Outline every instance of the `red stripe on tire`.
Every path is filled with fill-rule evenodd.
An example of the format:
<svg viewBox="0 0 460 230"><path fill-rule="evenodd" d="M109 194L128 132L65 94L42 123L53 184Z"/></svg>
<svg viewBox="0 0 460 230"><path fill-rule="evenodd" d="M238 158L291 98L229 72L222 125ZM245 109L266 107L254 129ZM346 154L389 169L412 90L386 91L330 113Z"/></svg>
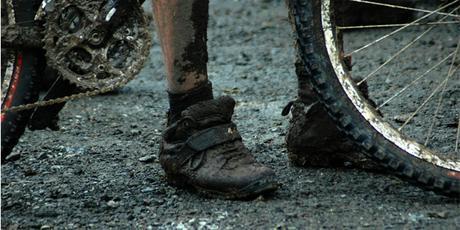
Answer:
<svg viewBox="0 0 460 230"><path fill-rule="evenodd" d="M22 72L23 64L23 57L22 53L18 53L16 59L16 63L12 77L10 86L9 87L8 92L3 108L10 108L12 105L20 78ZM6 118L6 114L2 112L1 117L1 122L3 122Z"/></svg>

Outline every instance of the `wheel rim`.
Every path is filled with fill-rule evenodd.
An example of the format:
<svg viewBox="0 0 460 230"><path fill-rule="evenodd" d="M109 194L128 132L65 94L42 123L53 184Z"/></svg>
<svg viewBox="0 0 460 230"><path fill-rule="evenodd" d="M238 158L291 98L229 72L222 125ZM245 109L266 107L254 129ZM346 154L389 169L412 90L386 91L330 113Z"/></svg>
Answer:
<svg viewBox="0 0 460 230"><path fill-rule="evenodd" d="M386 120L381 117L374 107L367 103L359 91L350 73L346 68L343 57L343 51L339 46L339 42L336 36L337 32L336 28L332 19L334 15L333 8L331 0L325 0L321 2L321 18L327 52L335 73L341 85L347 96L359 112L369 123L373 128L385 138L406 152L417 158L424 160L438 166L451 170L460 171L460 165L458 153L453 152L458 156L451 157L447 157L438 151L433 150L402 133ZM442 11L443 16L450 17L448 12ZM458 151L458 137L456 140L455 151ZM349 0L352 2L369 2L367 1ZM370 76L381 70L379 69L375 73L371 72ZM409 26L403 25L398 28L404 27L406 28ZM458 44L455 51L458 52ZM455 63L455 57L451 63ZM414 23L423 22L421 20ZM435 13L442 13L440 11ZM454 3L459 1L454 1Z"/></svg>

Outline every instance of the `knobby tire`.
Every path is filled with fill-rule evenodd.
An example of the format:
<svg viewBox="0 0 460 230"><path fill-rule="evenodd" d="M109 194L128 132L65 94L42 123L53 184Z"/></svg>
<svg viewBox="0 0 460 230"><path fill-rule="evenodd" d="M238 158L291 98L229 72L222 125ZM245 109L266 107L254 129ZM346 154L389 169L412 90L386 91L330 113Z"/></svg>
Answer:
<svg viewBox="0 0 460 230"><path fill-rule="evenodd" d="M454 197L460 197L460 172L446 169L412 156L388 140L373 128L365 118L360 114L346 94L334 71L326 49L321 20L321 0L287 0L290 18L296 38L296 46L303 63L304 70L310 75L307 80L312 84L321 101L342 130L360 146L364 153L396 175L409 182L425 189L441 194Z"/></svg>

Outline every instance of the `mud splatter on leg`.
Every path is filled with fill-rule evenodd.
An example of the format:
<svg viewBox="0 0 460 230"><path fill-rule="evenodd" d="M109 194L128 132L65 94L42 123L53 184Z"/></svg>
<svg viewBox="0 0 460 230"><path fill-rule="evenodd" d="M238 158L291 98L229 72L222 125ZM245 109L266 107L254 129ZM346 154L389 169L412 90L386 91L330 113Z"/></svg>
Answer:
<svg viewBox="0 0 460 230"><path fill-rule="evenodd" d="M207 46L207 32L209 0L153 0L153 7L157 28L162 46L166 69L168 87L168 91L172 93L184 93L193 89L201 85L207 81L207 63L208 59Z"/></svg>

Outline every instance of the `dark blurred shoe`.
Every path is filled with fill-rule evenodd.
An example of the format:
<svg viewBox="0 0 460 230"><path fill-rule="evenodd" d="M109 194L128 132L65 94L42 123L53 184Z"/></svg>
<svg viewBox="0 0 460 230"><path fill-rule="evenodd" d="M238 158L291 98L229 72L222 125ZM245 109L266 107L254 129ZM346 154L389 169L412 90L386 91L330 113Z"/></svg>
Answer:
<svg viewBox="0 0 460 230"><path fill-rule="evenodd" d="M257 162L244 145L235 124L231 120L236 102L231 97L221 97L221 98L199 102L182 111L179 118L168 126L163 135L162 145L160 151L160 162L167 175L168 181L174 185L182 187L186 186L195 188L199 192L206 195L227 199L243 199L256 197L263 194L275 191L278 187L274 171L267 167Z"/></svg>
<svg viewBox="0 0 460 230"><path fill-rule="evenodd" d="M289 160L296 166L309 167L351 167L369 170L380 170L381 168L371 160L357 150L352 141L348 138L337 128L335 123L332 118L328 115L324 107L318 100L308 82L309 75L304 70L300 61L296 62L296 70L299 82L298 100L290 103L283 111L283 115L287 115L290 111L292 115L290 122L286 139ZM367 86L363 83L361 89L366 96Z"/></svg>

